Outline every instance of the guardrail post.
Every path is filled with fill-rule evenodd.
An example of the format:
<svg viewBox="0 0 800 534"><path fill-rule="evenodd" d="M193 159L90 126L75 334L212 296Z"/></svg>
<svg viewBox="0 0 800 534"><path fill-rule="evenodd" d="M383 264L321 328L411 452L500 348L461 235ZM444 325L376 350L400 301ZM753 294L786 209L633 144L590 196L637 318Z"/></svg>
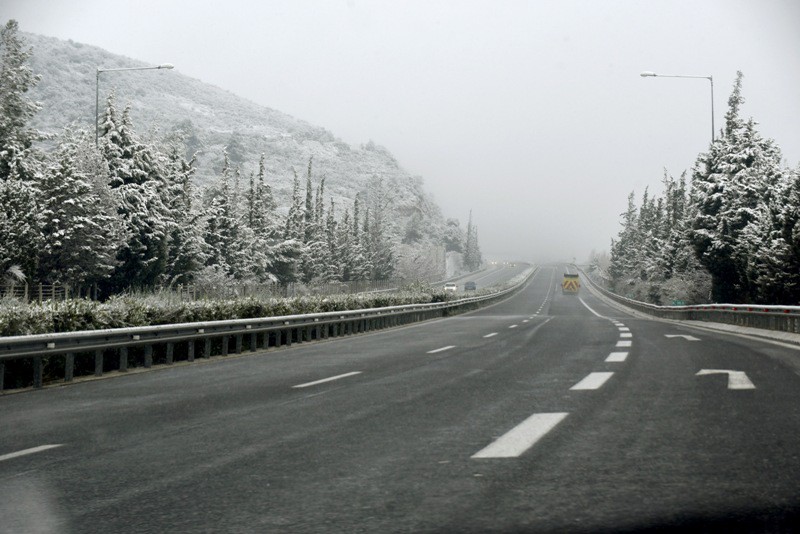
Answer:
<svg viewBox="0 0 800 534"><path fill-rule="evenodd" d="M294 329L290 328L286 330L286 344L287 348L292 346L293 339L293 330Z"/></svg>
<svg viewBox="0 0 800 534"><path fill-rule="evenodd" d="M5 365L3 361L0 361L0 392L3 392L4 388L4 383Z"/></svg>
<svg viewBox="0 0 800 534"><path fill-rule="evenodd" d="M166 364L168 365L172 365L174 361L174 343L170 342L166 344Z"/></svg>
<svg viewBox="0 0 800 534"><path fill-rule="evenodd" d="M221 338L222 342L221 355L222 356L224 357L228 355L229 349L229 336L225 335L224 334Z"/></svg>
<svg viewBox="0 0 800 534"><path fill-rule="evenodd" d="M249 346L250 352L256 352L258 349L258 333L256 332L252 332L250 336L250 342Z"/></svg>
<svg viewBox="0 0 800 534"><path fill-rule="evenodd" d="M65 379L64 377L65 382L69 382L73 380L74 374L74 360L75 356L74 353L67 353L65 356Z"/></svg>
<svg viewBox="0 0 800 534"><path fill-rule="evenodd" d="M193 339L189 339L187 343L187 361L192 362L195 360L195 342Z"/></svg>
<svg viewBox="0 0 800 534"><path fill-rule="evenodd" d="M94 355L95 353L95 368L94 375L100 377L98 376L102 376L103 370L103 349L96 349Z"/></svg>
<svg viewBox="0 0 800 534"><path fill-rule="evenodd" d="M144 360L144 364L145 368L151 368L153 361L153 345L146 345L144 348L145 353Z"/></svg>
<svg viewBox="0 0 800 534"><path fill-rule="evenodd" d="M264 332L263 333L263 343L262 347L265 351L269 349L269 344L271 332L267 331L266 331Z"/></svg>
<svg viewBox="0 0 800 534"><path fill-rule="evenodd" d="M211 350L211 338L207 337L205 339L203 352L202 357L205 358L210 358Z"/></svg>
<svg viewBox="0 0 800 534"><path fill-rule="evenodd" d="M237 354L241 354L243 345L243 337L240 333L235 336L235 353Z"/></svg>
<svg viewBox="0 0 800 534"><path fill-rule="evenodd" d="M128 370L128 347L121 347L119 354L119 371L124 372Z"/></svg>
<svg viewBox="0 0 800 534"><path fill-rule="evenodd" d="M43 384L43 359L41 356L33 357L33 370L34 374L33 379L33 384L34 388L41 388Z"/></svg>
<svg viewBox="0 0 800 534"><path fill-rule="evenodd" d="M278 330L274 332L275 342L275 347L278 348L282 346L282 340L283 332L282 330Z"/></svg>

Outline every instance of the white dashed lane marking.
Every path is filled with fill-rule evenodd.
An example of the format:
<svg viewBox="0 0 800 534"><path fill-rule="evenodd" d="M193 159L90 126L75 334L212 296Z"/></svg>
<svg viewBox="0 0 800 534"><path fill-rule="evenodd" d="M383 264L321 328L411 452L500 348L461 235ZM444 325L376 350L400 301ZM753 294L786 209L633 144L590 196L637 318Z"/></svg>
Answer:
<svg viewBox="0 0 800 534"><path fill-rule="evenodd" d="M604 362L615 363L624 362L627 358L629 353L627 352L611 352Z"/></svg>
<svg viewBox="0 0 800 534"><path fill-rule="evenodd" d="M503 435L491 444L473 455L471 458L507 458L518 457L532 446L549 432L569 414L568 413L543 413L533 414L524 421Z"/></svg>
<svg viewBox="0 0 800 534"><path fill-rule="evenodd" d="M613 372L592 372L579 382L570 388L570 390L596 390L603 386L608 379L613 375Z"/></svg>
<svg viewBox="0 0 800 534"><path fill-rule="evenodd" d="M293 388L297 389L309 387L316 385L333 381L347 377L357 375L362 373L359 371L357 372L351 372L338 375L306 383L293 386Z"/></svg>
<svg viewBox="0 0 800 534"><path fill-rule="evenodd" d="M447 346L426 352L429 354L433 354L446 351L455 348L455 346Z"/></svg>
<svg viewBox="0 0 800 534"><path fill-rule="evenodd" d="M497 333L495 332L482 336L485 338L490 338L497 335Z"/></svg>

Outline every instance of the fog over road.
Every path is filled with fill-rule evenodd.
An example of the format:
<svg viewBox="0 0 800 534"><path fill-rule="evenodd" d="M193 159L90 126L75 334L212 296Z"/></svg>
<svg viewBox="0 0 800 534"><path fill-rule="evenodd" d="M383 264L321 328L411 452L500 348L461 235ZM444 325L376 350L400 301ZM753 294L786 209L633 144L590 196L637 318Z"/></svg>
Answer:
<svg viewBox="0 0 800 534"><path fill-rule="evenodd" d="M580 296L562 295L559 288L564 266L542 266L524 291L494 306L463 315L370 334L295 346L268 354L241 356L0 398L0 518L0 528L21 531L36 526L56 532L419 532L618 531L703 524L724 529L756 530L786 528L800 518L800 376L780 360L800 357L795 349L623 314L582 288Z"/></svg>

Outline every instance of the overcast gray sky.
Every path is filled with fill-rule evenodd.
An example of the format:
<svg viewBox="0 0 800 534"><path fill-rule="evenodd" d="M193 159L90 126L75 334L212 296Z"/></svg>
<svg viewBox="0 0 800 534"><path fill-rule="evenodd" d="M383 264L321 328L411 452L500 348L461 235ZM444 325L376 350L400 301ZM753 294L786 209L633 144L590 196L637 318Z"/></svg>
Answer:
<svg viewBox="0 0 800 534"><path fill-rule="evenodd" d="M408 171L421 177L447 216L465 220L471 207L485 256L537 260L586 258L591 249L608 250L630 191L641 194L646 186L659 192L664 168L676 176L690 169L698 153L706 149L711 137L711 99L708 79L640 78L640 72L713 76L716 125L720 130L737 69L744 72L742 113L759 121L761 134L777 140L790 166L800 162L800 8L798 0L629 1L303 0L63 0L0 0L1 18L18 20L21 30L91 44L141 61L175 64L178 71L324 128L355 146L371 140L388 148Z"/></svg>

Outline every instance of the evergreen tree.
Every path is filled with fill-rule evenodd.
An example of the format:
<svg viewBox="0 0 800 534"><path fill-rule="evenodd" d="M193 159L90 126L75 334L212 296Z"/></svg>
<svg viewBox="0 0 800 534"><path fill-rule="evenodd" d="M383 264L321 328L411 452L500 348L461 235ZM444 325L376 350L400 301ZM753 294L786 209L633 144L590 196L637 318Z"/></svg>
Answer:
<svg viewBox="0 0 800 534"><path fill-rule="evenodd" d="M479 269L482 263L482 259L478 241L477 231L477 227L473 225L472 218L472 211L470 210L468 222L463 263L468 270L473 271Z"/></svg>
<svg viewBox="0 0 800 534"><path fill-rule="evenodd" d="M156 149L142 144L134 134L130 119L130 107L124 110L122 117L116 115L113 94L108 99L108 103L102 126L102 136L100 140L100 151L107 163L109 172L109 183L117 200L117 211L125 227L128 240L117 252L118 266L111 279L111 284L104 289L113 293L129 287L153 287L162 280L167 270L168 252L168 236L172 223L169 211L165 205L165 194L167 187Z"/></svg>
<svg viewBox="0 0 800 534"><path fill-rule="evenodd" d="M205 245L201 230L200 215L195 207L196 201L191 183L195 170L195 157L187 161L184 157L180 142L174 142L169 147L166 180L168 185L166 191L166 204L172 223L168 237L168 255L165 276L167 285L190 284L206 262Z"/></svg>
<svg viewBox="0 0 800 534"><path fill-rule="evenodd" d="M105 212L103 200L94 190L86 173L78 167L77 152L90 149L85 136L82 145L79 140L71 138L68 132L60 143L54 162L46 171L40 182L42 227L42 240L38 280L49 283L68 284L72 286L89 286L107 279L116 266L115 256L117 245L117 221L113 214Z"/></svg>
<svg viewBox="0 0 800 534"><path fill-rule="evenodd" d="M638 256L638 251L640 244L638 218L638 211L636 207L634 193L630 192L626 211L622 215L622 228L616 240L612 240L609 273L611 277L612 287L619 292L619 282L635 273L639 265Z"/></svg>
<svg viewBox="0 0 800 534"><path fill-rule="evenodd" d="M38 264L38 251L42 244L41 217L38 201L39 192L31 182L22 179L17 173L18 169L11 160L11 174L0 182L0 273L4 273L13 267L17 267L27 280L34 280Z"/></svg>
<svg viewBox="0 0 800 534"><path fill-rule="evenodd" d="M748 250L741 238L747 227L756 221L759 215L759 204L769 198L770 191L781 180L780 151L773 141L764 139L756 132L754 120L744 121L739 115L739 109L744 100L741 93L742 75L739 71L730 99L723 136L711 145L709 152L700 156L693 171L693 203L698 211L690 236L698 258L712 275L712 297L715 301L738 302L754 298L757 292L748 272Z"/></svg>
<svg viewBox="0 0 800 534"><path fill-rule="evenodd" d="M224 152L224 162L219 187L212 191L212 196L206 211L207 215L204 238L207 248L206 266L215 267L232 278L241 280L248 277L248 268L241 225L238 217L233 208L233 194L231 184L231 170L227 152Z"/></svg>
<svg viewBox="0 0 800 534"><path fill-rule="evenodd" d="M38 262L38 253L41 243L41 217L38 204L39 192L35 183L39 174L38 162L32 153L32 144L39 136L38 132L27 127L30 121L41 106L27 97L27 92L38 83L40 77L34 74L27 64L32 51L24 49L24 43L18 34L18 23L10 19L0 31L0 273L10 272L12 268L30 281L35 276Z"/></svg>
<svg viewBox="0 0 800 534"><path fill-rule="evenodd" d="M36 166L31 155L32 143L42 136L36 131L27 126L41 106L27 97L27 93L37 84L41 77L33 74L27 63L33 51L24 49L24 41L18 36L18 22L10 19L0 31L0 181L6 180L13 174L18 180L32 181L36 173Z"/></svg>

